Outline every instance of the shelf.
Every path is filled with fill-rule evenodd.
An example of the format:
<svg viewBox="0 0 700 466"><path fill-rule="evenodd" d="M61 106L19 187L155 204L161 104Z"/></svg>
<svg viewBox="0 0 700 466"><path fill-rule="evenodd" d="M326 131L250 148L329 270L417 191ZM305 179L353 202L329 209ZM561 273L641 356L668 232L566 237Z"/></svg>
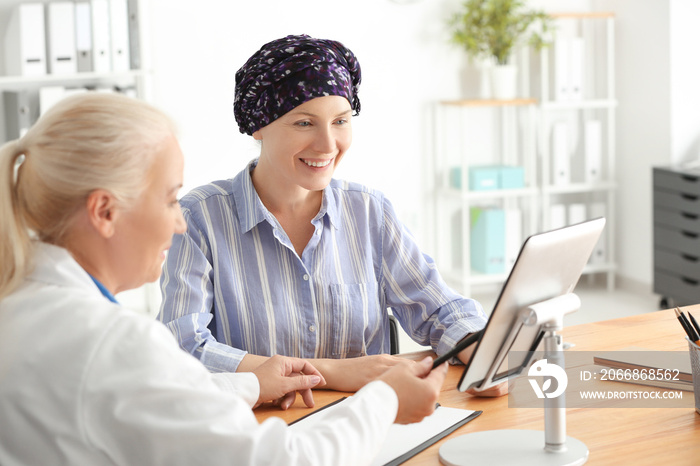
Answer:
<svg viewBox="0 0 700 466"><path fill-rule="evenodd" d="M562 109L560 110L583 109L603 109L616 108L618 104L617 100L607 99L596 99L592 100L587 100L553 101L542 102L542 108L549 110L555 110Z"/></svg>
<svg viewBox="0 0 700 466"><path fill-rule="evenodd" d="M131 79L138 77L143 76L145 72L141 70L131 70L126 72L114 73L80 73L65 75L55 75L49 74L38 76L0 76L0 86L10 85L45 84L64 82L72 82L77 83L94 80L108 80Z"/></svg>
<svg viewBox="0 0 700 466"><path fill-rule="evenodd" d="M616 189L616 183L612 182L601 182L599 183L575 183L564 185L547 185L542 187L542 192L545 194L556 194L579 193L591 192L594 191L603 192Z"/></svg>
<svg viewBox="0 0 700 466"><path fill-rule="evenodd" d="M437 191L438 195L449 198L467 200L493 199L510 198L535 196L539 191L535 188L508 189L500 190L474 191L464 191L453 188L439 188Z"/></svg>
<svg viewBox="0 0 700 466"><path fill-rule="evenodd" d="M488 107L511 106L520 106L537 105L537 99L525 98L519 98L517 99L508 100L486 99L473 99L453 100L441 101L440 103L443 105L463 107Z"/></svg>
<svg viewBox="0 0 700 466"><path fill-rule="evenodd" d="M587 264L584 268L583 275L597 273L606 273L613 272L617 270L617 265L613 263L609 263L591 263Z"/></svg>
<svg viewBox="0 0 700 466"><path fill-rule="evenodd" d="M506 280L508 275L506 273L500 274L485 274L473 271L470 274L466 280L461 271L448 271L443 273L444 279L449 282L464 284L465 281L471 285L481 285L502 283Z"/></svg>
<svg viewBox="0 0 700 466"><path fill-rule="evenodd" d="M442 272L443 278L450 283L476 285L503 284L508 277L508 273L496 274L486 274L471 270L468 277L464 277L463 272L458 270L451 270ZM599 273L605 273L614 272L617 268L615 263L590 263L585 266L581 276Z"/></svg>
<svg viewBox="0 0 700 466"><path fill-rule="evenodd" d="M511 198L535 196L541 191L544 194L562 194L573 193L598 192L604 192L610 190L615 190L618 186L613 182L601 182L599 183L576 183L564 185L547 185L540 188L529 188L498 190L476 191L464 191L454 188L440 188L436 189L436 193L440 196L455 199L470 200L493 199Z"/></svg>

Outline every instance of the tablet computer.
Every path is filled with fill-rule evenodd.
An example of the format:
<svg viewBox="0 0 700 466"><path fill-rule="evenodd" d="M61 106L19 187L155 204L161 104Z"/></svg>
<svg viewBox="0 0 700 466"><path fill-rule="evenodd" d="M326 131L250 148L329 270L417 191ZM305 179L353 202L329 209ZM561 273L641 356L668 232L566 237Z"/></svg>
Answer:
<svg viewBox="0 0 700 466"><path fill-rule="evenodd" d="M574 290L605 225L605 219L601 217L566 227L530 236L524 242L484 329L476 338L475 348L458 384L458 390L463 391L471 389L484 390L521 373L528 365L543 336L542 325L520 326L514 339L510 334L519 317L520 311L531 305L570 293ZM498 355L509 354L518 356L519 360L504 358L494 375L487 376Z"/></svg>

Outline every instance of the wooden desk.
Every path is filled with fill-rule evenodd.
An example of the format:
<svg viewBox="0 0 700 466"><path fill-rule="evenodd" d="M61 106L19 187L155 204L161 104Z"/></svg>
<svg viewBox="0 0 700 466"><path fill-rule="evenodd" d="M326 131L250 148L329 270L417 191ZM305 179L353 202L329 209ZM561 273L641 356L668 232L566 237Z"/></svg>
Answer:
<svg viewBox="0 0 700 466"><path fill-rule="evenodd" d="M581 408L567 410L567 434L584 442L589 448L589 464L698 464L700 460L700 416L691 408L639 408ZM576 343L570 351L620 350L632 345L656 350L688 351L681 327L672 310L667 310L630 317L574 326L565 329L562 333L566 342ZM451 434L447 439L471 432L502 429L523 429L544 430L543 411L539 409L521 408L509 408L507 397L493 398L473 397L457 391L456 386L463 368L455 366L450 368L439 400L442 405L484 411L482 415ZM275 415L289 422L310 412L299 399L286 413L274 408L262 407L255 411L259 421ZM445 438L405 463L412 465L439 465L438 450ZM332 391L318 390L314 392L317 408L347 394ZM405 356L418 359L428 353L413 353ZM700 315L700 305L685 308Z"/></svg>

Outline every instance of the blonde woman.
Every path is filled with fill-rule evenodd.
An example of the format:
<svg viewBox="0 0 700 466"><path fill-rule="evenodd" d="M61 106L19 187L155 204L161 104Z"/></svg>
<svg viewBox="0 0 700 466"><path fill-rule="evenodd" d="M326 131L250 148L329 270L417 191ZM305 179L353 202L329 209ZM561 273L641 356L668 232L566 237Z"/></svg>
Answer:
<svg viewBox="0 0 700 466"><path fill-rule="evenodd" d="M183 176L183 158L169 118L145 103L124 96L89 93L61 101L35 124L22 139L5 144L0 151L0 410L0 464L176 465L181 464L337 464L340 457L349 464L366 464L381 443L391 422L414 422L432 412L446 369L430 372L430 360L393 369L347 401L318 415L326 419L315 427L290 429L278 418L258 424L250 407L272 399L286 409L300 392L307 406L314 406L310 388L325 383L320 373L305 360L276 356L248 374L211 374L199 361L181 350L170 332L159 322L120 307L113 295L157 279L174 234L183 234L186 228L177 199Z"/></svg>

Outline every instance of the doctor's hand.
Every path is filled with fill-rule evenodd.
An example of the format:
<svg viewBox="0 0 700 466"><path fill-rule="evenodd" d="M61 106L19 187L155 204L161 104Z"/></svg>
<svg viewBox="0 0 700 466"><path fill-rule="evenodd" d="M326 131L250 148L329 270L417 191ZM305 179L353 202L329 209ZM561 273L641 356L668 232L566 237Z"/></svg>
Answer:
<svg viewBox="0 0 700 466"><path fill-rule="evenodd" d="M379 379L393 388L397 395L399 403L398 410L395 422L401 424L407 424L421 421L425 417L433 413L449 366L445 363L431 371L433 361L429 356L421 361L406 366L402 365L393 367L384 373Z"/></svg>
<svg viewBox="0 0 700 466"><path fill-rule="evenodd" d="M255 407L267 401L272 401L284 410L288 409L295 401L297 392L301 394L306 406L310 408L315 405L311 389L320 384L325 384L325 380L319 371L307 361L300 359L276 355L270 358L256 368L253 372L259 380L260 390L258 402Z"/></svg>

